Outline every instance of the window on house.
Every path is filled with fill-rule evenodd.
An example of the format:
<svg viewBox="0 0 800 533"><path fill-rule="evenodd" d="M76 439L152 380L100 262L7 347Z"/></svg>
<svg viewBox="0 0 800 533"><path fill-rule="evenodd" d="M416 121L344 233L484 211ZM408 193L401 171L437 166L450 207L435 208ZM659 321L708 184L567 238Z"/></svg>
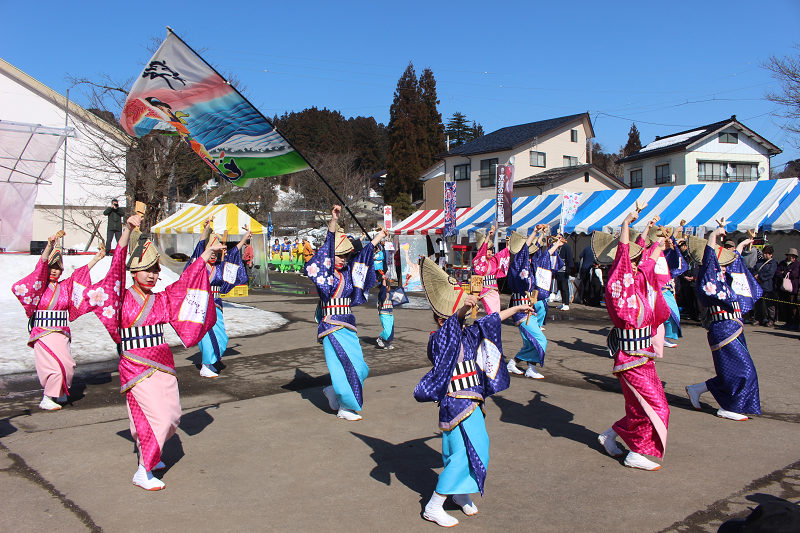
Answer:
<svg viewBox="0 0 800 533"><path fill-rule="evenodd" d="M534 167L546 167L546 157L544 152L530 151L530 165Z"/></svg>
<svg viewBox="0 0 800 533"><path fill-rule="evenodd" d="M496 183L496 169L498 162L497 157L492 159L481 160L480 181L480 187L494 187Z"/></svg>
<svg viewBox="0 0 800 533"><path fill-rule="evenodd" d="M578 158L573 156L563 156L563 167L568 167L577 166L578 164Z"/></svg>
<svg viewBox="0 0 800 533"><path fill-rule="evenodd" d="M656 176L655 181L656 184L663 184L671 182L670 167L669 163L664 165L660 165L655 167Z"/></svg>
<svg viewBox="0 0 800 533"><path fill-rule="evenodd" d="M577 129L573 129L570 131L571 137L571 142L577 143L578 141L578 133Z"/></svg>
<svg viewBox="0 0 800 533"><path fill-rule="evenodd" d="M738 133L720 133L719 136L719 143L738 144Z"/></svg>
<svg viewBox="0 0 800 533"><path fill-rule="evenodd" d="M470 167L469 163L464 165L458 165L454 166L453 171L454 181L461 181L470 179Z"/></svg>
<svg viewBox="0 0 800 533"><path fill-rule="evenodd" d="M752 181L758 179L758 165L749 163L704 162L698 162L698 181Z"/></svg>
<svg viewBox="0 0 800 533"><path fill-rule="evenodd" d="M630 170L630 184L632 188L642 187L642 169Z"/></svg>

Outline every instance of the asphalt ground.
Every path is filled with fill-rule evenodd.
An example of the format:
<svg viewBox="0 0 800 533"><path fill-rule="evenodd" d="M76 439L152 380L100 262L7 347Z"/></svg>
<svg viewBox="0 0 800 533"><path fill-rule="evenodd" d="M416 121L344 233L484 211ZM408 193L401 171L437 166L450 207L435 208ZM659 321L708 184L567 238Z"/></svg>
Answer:
<svg viewBox="0 0 800 533"><path fill-rule="evenodd" d="M37 409L42 391L34 374L0 377L0 531L369 531L388 528L398 531L434 531L439 527L419 517L442 467L436 405L415 403L412 388L427 370L426 342L433 325L430 310L397 308L395 350L379 350L374 343L381 329L373 303L355 309L365 358L370 367L362 422L344 422L330 412L320 388L330 382L312 314L317 300L304 277L271 273L273 291L256 291L236 302L280 313L290 321L280 329L263 335L231 339L218 379L200 379L198 349L174 349L184 415L178 432L164 447L164 491L149 493L130 484L137 461L114 362L78 368L69 405L55 413ZM692 409L683 387L712 377L714 369L704 330L695 323L684 323L684 338L656 364L671 406L670 431L662 470L655 472L634 471L603 452L595 437L625 413L622 392L603 344L610 325L605 310L572 305L568 313L551 308L546 333L549 343L541 382L513 375L510 388L486 402L487 424L492 444L485 496L474 498L481 512L469 518L448 504L463 531L715 531L726 517L743 517L760 502L775 497L800 500L800 397L796 389L799 334L747 325L745 334L759 374L763 415L742 423L717 418L714 398L704 394L702 412ZM503 330L504 353L511 356L522 346L518 330L508 323Z"/></svg>

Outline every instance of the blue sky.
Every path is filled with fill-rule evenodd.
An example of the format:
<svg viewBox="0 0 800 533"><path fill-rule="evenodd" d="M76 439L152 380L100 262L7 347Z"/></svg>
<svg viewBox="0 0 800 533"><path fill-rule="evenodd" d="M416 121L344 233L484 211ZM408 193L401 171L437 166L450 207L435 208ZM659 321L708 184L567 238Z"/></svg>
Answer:
<svg viewBox="0 0 800 533"><path fill-rule="evenodd" d="M19 1L0 0L0 14L5 22L0 38L0 57L60 92L66 91L65 75L93 76L103 71L120 80L138 75L149 56L145 47L151 36L165 36L167 24L222 71L236 75L246 87L246 95L267 116L314 106L342 111L345 116L370 115L386 124L396 82L410 60L419 74L426 66L434 71L444 119L459 111L481 124L487 133L503 127L590 110L598 141L611 151L624 144L632 121L640 128L642 141L738 115L738 119L785 150L773 160L773 168L800 156L770 113L776 108L762 97L775 82L760 65L772 54L781 56L800 52L791 46L799 42L800 3L796 0L707 2L543 2L529 1L487 2L470 1L340 2L159 2Z"/></svg>

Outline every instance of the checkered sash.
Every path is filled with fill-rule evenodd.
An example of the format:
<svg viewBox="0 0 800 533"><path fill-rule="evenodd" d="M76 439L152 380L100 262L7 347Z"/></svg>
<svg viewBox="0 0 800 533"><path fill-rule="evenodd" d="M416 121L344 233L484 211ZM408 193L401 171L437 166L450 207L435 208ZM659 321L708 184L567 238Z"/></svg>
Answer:
<svg viewBox="0 0 800 533"><path fill-rule="evenodd" d="M636 352L648 348L652 345L651 332L651 326L638 329L630 329L612 328L607 338L607 346L610 352L615 355L621 350L625 352Z"/></svg>
<svg viewBox="0 0 800 533"><path fill-rule="evenodd" d="M468 360L456 364L448 389L449 394L465 389L479 385L475 361L473 360Z"/></svg>
<svg viewBox="0 0 800 533"><path fill-rule="evenodd" d="M163 324L155 324L146 326L126 328L120 328L121 343L117 347L122 351L126 351L139 348L154 347L165 343L163 336Z"/></svg>
<svg viewBox="0 0 800 533"><path fill-rule="evenodd" d="M323 316L341 315L350 314L352 313L351 308L351 298L333 298L327 301L321 301L320 304Z"/></svg>
<svg viewBox="0 0 800 533"><path fill-rule="evenodd" d="M531 302L527 295L527 294L516 293L512 293L510 307L515 307L521 305L531 305Z"/></svg>
<svg viewBox="0 0 800 533"><path fill-rule="evenodd" d="M497 288L497 282L496 277L491 275L488 275L483 277L483 287L488 287Z"/></svg>

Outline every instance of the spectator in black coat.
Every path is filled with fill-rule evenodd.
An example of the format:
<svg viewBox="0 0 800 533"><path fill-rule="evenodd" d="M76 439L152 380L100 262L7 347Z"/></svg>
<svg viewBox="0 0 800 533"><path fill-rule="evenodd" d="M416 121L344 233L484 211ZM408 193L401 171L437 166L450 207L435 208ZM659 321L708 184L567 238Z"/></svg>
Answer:
<svg viewBox="0 0 800 533"><path fill-rule="evenodd" d="M774 279L777 269L777 264L773 258L774 250L772 246L768 245L762 249L762 258L758 260L752 272L761 287L763 291L763 295L756 305L756 311L755 318L762 326L773 327L776 316L776 311L774 285Z"/></svg>
<svg viewBox="0 0 800 533"><path fill-rule="evenodd" d="M586 304L587 294L590 287L591 276L591 272L594 262L594 254L591 245L587 245L582 251L578 259L580 283L580 296L582 303Z"/></svg>
<svg viewBox="0 0 800 533"><path fill-rule="evenodd" d="M689 267L684 273L679 276L681 291L681 301L684 313L688 319L698 321L700 316L700 307L696 296L695 287L700 265L696 264L689 253L686 241L682 240L679 243L679 250L683 256Z"/></svg>
<svg viewBox="0 0 800 533"><path fill-rule="evenodd" d="M780 311L782 320L783 318L786 322L783 327L792 330L798 330L798 306L796 305L798 301L798 286L800 283L800 264L798 261L798 251L794 248L790 248L787 252L785 260L780 262L777 269L775 281L776 285L776 291L779 295L782 302ZM789 287L784 289L784 280L788 280Z"/></svg>
<svg viewBox="0 0 800 533"><path fill-rule="evenodd" d="M559 308L560 310L565 311L569 310L570 297L569 286L569 277L574 269L574 261L571 247L566 242L559 250L559 255L564 263L564 265L560 270L555 273L555 276L562 299L562 304Z"/></svg>
<svg viewBox="0 0 800 533"><path fill-rule="evenodd" d="M113 249L112 242L115 237L117 242L118 242L122 234L122 221L125 215L125 210L119 207L118 200L114 198L111 202L111 206L106 208L103 213L107 218L107 238L105 244L108 253L113 255Z"/></svg>

